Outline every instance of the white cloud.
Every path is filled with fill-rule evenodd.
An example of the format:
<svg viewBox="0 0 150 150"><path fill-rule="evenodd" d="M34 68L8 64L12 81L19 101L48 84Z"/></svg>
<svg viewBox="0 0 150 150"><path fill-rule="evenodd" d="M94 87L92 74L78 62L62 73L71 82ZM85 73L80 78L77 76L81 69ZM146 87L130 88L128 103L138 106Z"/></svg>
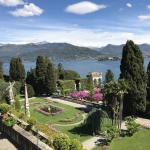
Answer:
<svg viewBox="0 0 150 150"><path fill-rule="evenodd" d="M130 8L132 8L132 4L131 3L127 3L126 6Z"/></svg>
<svg viewBox="0 0 150 150"><path fill-rule="evenodd" d="M64 10L67 12L73 13L77 14L82 15L95 12L102 9L105 9L107 6L103 4L96 4L92 2L88 1L83 1L81 2L67 6L68 7Z"/></svg>
<svg viewBox="0 0 150 150"><path fill-rule="evenodd" d="M150 14L146 15L142 15L138 16L139 20L142 21L150 20Z"/></svg>
<svg viewBox="0 0 150 150"><path fill-rule="evenodd" d="M147 5L147 9L150 9L150 5Z"/></svg>
<svg viewBox="0 0 150 150"><path fill-rule="evenodd" d="M38 16L42 14L43 13L43 9L42 9L34 4L32 3L28 3L30 4L25 4L23 8L16 9L15 11L11 11L10 14L16 17L21 17L19 16L23 17L34 16Z"/></svg>
<svg viewBox="0 0 150 150"><path fill-rule="evenodd" d="M0 0L0 5L7 6L7 7L11 7L24 4L23 0Z"/></svg>

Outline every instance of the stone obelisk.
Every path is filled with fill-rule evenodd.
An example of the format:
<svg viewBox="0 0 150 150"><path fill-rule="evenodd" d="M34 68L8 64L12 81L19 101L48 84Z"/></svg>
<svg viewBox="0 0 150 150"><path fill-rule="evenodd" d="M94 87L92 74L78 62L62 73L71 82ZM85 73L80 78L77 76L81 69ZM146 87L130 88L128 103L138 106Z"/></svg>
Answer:
<svg viewBox="0 0 150 150"><path fill-rule="evenodd" d="M13 104L15 100L14 99L13 89L14 83L9 82L9 96L10 104L12 105Z"/></svg>
<svg viewBox="0 0 150 150"><path fill-rule="evenodd" d="M27 88L27 84L25 82L25 113L29 118L30 116L29 103L28 93Z"/></svg>

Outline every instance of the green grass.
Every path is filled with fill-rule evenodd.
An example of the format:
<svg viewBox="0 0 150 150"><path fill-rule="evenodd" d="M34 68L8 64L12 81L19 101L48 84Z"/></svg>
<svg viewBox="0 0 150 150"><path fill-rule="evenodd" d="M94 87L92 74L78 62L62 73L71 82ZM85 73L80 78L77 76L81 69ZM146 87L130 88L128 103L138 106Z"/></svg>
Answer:
<svg viewBox="0 0 150 150"><path fill-rule="evenodd" d="M57 130L66 134L71 138L75 138L81 140L79 141L83 141L93 136L83 134L75 133L71 132L71 130L75 128L78 125L70 126L59 126L54 124L60 124L64 125L65 124L71 124L76 123L82 120L83 118L82 116L83 112L71 106L59 103L51 102L48 100L40 98L30 99L30 112L32 117L36 118L36 119L39 123L46 124L51 123ZM35 110L35 109L39 104L38 105L34 104L35 102L39 102L43 103L41 105L45 103L45 102L49 102L53 105L64 109L64 112L61 113L55 116L47 116ZM81 114L77 119L70 123L65 123L59 121L66 118L72 118L74 117L76 113L81 113ZM25 104L23 103L25 102L21 101L21 105Z"/></svg>
<svg viewBox="0 0 150 150"><path fill-rule="evenodd" d="M109 150L149 150L150 148L150 130L142 129L141 130L131 137L126 137L118 139L114 139L110 145Z"/></svg>

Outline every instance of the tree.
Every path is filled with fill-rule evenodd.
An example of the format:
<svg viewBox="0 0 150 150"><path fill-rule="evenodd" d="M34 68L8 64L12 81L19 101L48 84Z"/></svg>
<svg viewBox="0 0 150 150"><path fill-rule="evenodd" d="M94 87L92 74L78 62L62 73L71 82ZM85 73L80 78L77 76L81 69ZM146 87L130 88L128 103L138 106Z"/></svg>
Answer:
<svg viewBox="0 0 150 150"><path fill-rule="evenodd" d="M150 87L150 61L147 68L147 73L148 79L147 86Z"/></svg>
<svg viewBox="0 0 150 150"><path fill-rule="evenodd" d="M24 64L23 66L21 58L17 57L19 58L12 58L10 62L10 68L9 72L10 80L13 81L21 81L22 82L25 78L25 73Z"/></svg>
<svg viewBox="0 0 150 150"><path fill-rule="evenodd" d="M109 82L114 80L114 76L113 72L109 69L108 69L105 76L105 83L109 83Z"/></svg>
<svg viewBox="0 0 150 150"><path fill-rule="evenodd" d="M4 63L0 62L0 79L3 79L3 64Z"/></svg>
<svg viewBox="0 0 150 150"><path fill-rule="evenodd" d="M88 89L91 93L92 96L92 90L93 92L94 86L92 76L93 75L88 75L87 78L87 87L86 85L87 91Z"/></svg>
<svg viewBox="0 0 150 150"><path fill-rule="evenodd" d="M58 65L58 79L63 80L64 80L64 75L65 77L64 73L65 73L63 65L60 63Z"/></svg>
<svg viewBox="0 0 150 150"><path fill-rule="evenodd" d="M36 66L35 72L36 76L36 93L39 95L44 94L46 90L45 87L45 80L47 79L45 79L47 71L47 60L46 58L42 56L39 56L37 57Z"/></svg>
<svg viewBox="0 0 150 150"><path fill-rule="evenodd" d="M49 62L47 67L46 80L46 93L51 95L52 94L56 91L56 75L55 72L56 74L54 66L52 63L53 62Z"/></svg>
<svg viewBox="0 0 150 150"><path fill-rule="evenodd" d="M76 71L70 70L65 70L64 75L64 79L67 80L74 80L80 78L80 76Z"/></svg>
<svg viewBox="0 0 150 150"><path fill-rule="evenodd" d="M120 69L121 71L120 78L123 79L127 80L129 85L128 92L128 93L124 98L124 114L127 115L135 115L145 111L146 107L146 98L147 94L146 90L147 78L144 68L144 59L142 55L142 53L137 45L135 45L133 41L127 41L126 45L124 46L123 51Z"/></svg>
<svg viewBox="0 0 150 150"><path fill-rule="evenodd" d="M18 113L20 111L21 107L21 105L19 100L16 96L15 101L15 109Z"/></svg>
<svg viewBox="0 0 150 150"><path fill-rule="evenodd" d="M100 109L94 108L92 110L88 115L83 125L82 124L82 128L86 130L86 132L89 132L91 134L98 134L102 127L103 119L106 117L108 117L107 113L104 111Z"/></svg>

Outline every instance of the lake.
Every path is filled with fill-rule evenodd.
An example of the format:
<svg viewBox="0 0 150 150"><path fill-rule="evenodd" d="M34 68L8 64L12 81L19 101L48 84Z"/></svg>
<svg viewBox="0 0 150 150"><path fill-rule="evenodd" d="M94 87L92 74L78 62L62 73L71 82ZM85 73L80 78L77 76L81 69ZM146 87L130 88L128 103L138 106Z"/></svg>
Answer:
<svg viewBox="0 0 150 150"><path fill-rule="evenodd" d="M64 66L65 69L69 69L77 71L81 76L81 77L85 77L89 72L97 71L98 72L102 72L103 74L103 79L105 75L105 74L108 69L111 69L113 72L115 76L115 78L118 78L120 73L120 61L104 61L88 60L82 60L77 61L63 61L61 62ZM26 71L30 70L30 68L34 68L35 66L35 62L24 62L25 67ZM7 75L9 71L9 63L4 63L4 67L3 65L4 71ZM150 60L150 58L145 58L144 62L145 64L145 68L147 68L147 66ZM58 62L54 62L56 65L60 62L56 61Z"/></svg>

